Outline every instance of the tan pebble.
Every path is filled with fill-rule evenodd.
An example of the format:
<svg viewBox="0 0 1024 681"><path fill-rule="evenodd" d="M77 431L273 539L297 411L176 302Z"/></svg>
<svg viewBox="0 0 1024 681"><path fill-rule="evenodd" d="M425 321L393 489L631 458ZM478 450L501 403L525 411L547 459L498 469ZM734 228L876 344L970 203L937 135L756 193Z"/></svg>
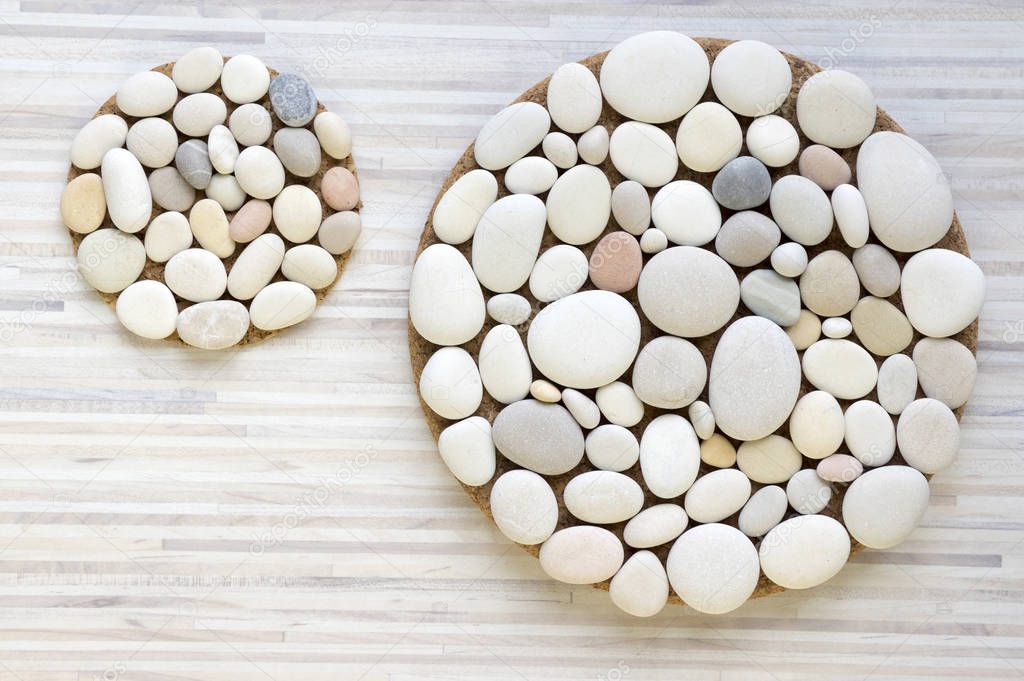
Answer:
<svg viewBox="0 0 1024 681"><path fill-rule="evenodd" d="M852 257L852 261L861 282L865 289L873 295L884 298L892 295L899 289L901 276L900 266L890 251L884 247L876 244L867 244L855 250Z"/></svg>
<svg viewBox="0 0 1024 681"><path fill-rule="evenodd" d="M833 250L823 252L813 258L800 278L799 287L804 306L817 314L828 317L843 316L852 310L858 301L860 290L860 282L852 262L840 251Z"/></svg>
<svg viewBox="0 0 1024 681"><path fill-rule="evenodd" d="M599 241L590 258L590 277L595 286L601 289L621 293L631 290L636 286L643 266L642 252L636 238L624 231L609 233Z"/></svg>
<svg viewBox="0 0 1024 681"><path fill-rule="evenodd" d="M886 300L869 296L860 300L851 313L851 319L854 332L866 349L879 356L886 357L900 352L909 345L913 337L913 330L906 316L896 307Z"/></svg>
<svg viewBox="0 0 1024 681"><path fill-rule="evenodd" d="M306 242L316 234L322 221L322 206L319 199L313 191L304 185L291 185L284 188L275 199L272 207L273 221L281 235L290 241L297 244Z"/></svg>
<svg viewBox="0 0 1024 681"><path fill-rule="evenodd" d="M550 403L556 403L560 401L561 397L561 393L555 385L545 380L539 379L533 381L530 386L530 395L541 402Z"/></svg>
<svg viewBox="0 0 1024 681"><path fill-rule="evenodd" d="M220 258L226 258L232 255L235 249L235 242L229 237L229 224L222 206L212 199L202 199L195 204L189 213L189 224L196 239L203 248L213 253Z"/></svg>
<svg viewBox="0 0 1024 681"><path fill-rule="evenodd" d="M97 229L102 223L106 214L106 205L101 176L94 173L86 173L77 177L68 183L62 195L60 203L60 211L64 223L71 231L82 234L87 234Z"/></svg>
<svg viewBox="0 0 1024 681"><path fill-rule="evenodd" d="M849 182L852 174L849 164L837 153L828 147L816 144L807 147L800 155L798 165L800 174L809 179L826 191L830 191L841 185Z"/></svg>
<svg viewBox="0 0 1024 681"><path fill-rule="evenodd" d="M752 481L766 484L785 483L801 468L802 460L801 454L787 438L776 435L770 435L762 439L743 442L737 452L737 465Z"/></svg>
<svg viewBox="0 0 1024 681"><path fill-rule="evenodd" d="M816 470L818 476L823 480L831 482L850 483L863 473L863 466L859 460L849 454L834 454L818 462Z"/></svg>
<svg viewBox="0 0 1024 681"><path fill-rule="evenodd" d="M285 254L281 269L282 273L287 279L301 283L315 290L326 288L334 282L338 273L336 261L331 254L319 246L312 244L302 244L289 249Z"/></svg>
<svg viewBox="0 0 1024 681"><path fill-rule="evenodd" d="M165 262L178 253L190 247L193 241L193 234L187 218L182 213L170 211L160 214L152 220L146 230L144 237L144 244L146 253L150 260L161 263Z"/></svg>
<svg viewBox="0 0 1024 681"><path fill-rule="evenodd" d="M973 389L977 375L977 362L972 352L964 345L953 339L921 338L914 347L912 356L925 396L939 400L952 409L957 408L965 404Z"/></svg>
<svg viewBox="0 0 1024 681"><path fill-rule="evenodd" d="M232 218L229 224L229 235L232 240L238 243L248 243L266 231L270 224L272 216L272 209L270 204L266 201L254 199L245 203Z"/></svg>
<svg viewBox="0 0 1024 681"><path fill-rule="evenodd" d="M897 445L900 453L908 464L926 474L935 473L947 467L954 461L959 450L960 438L959 424L953 412L944 403L932 398L922 398L911 402L903 411L898 420L896 429Z"/></svg>
<svg viewBox="0 0 1024 681"><path fill-rule="evenodd" d="M356 176L345 168L338 166L327 171L321 182L321 192L326 203L332 208L338 211L347 211L355 208L359 201L359 185Z"/></svg>
<svg viewBox="0 0 1024 681"><path fill-rule="evenodd" d="M613 191L611 201L611 209L615 220L623 230L635 235L641 235L649 228L651 220L651 201L646 187L638 182L631 180L627 180L617 185Z"/></svg>
<svg viewBox="0 0 1024 681"><path fill-rule="evenodd" d="M718 468L728 468L734 465L736 461L736 449L729 440L719 433L716 433L700 444L700 454L701 460L706 464Z"/></svg>
<svg viewBox="0 0 1024 681"><path fill-rule="evenodd" d="M819 318L812 312L806 309L801 309L799 318L796 324L786 328L785 331L798 351L802 351L811 345L819 339L821 334L821 323Z"/></svg>
<svg viewBox="0 0 1024 681"><path fill-rule="evenodd" d="M330 253L338 255L348 252L353 246L361 231L361 220L358 213L351 211L345 211L331 215L323 221L318 230L318 239L321 246Z"/></svg>
<svg viewBox="0 0 1024 681"><path fill-rule="evenodd" d="M316 137L326 153L333 158L339 160L350 156L352 145L351 133L348 125L342 117L335 113L328 111L320 112L314 119L313 126Z"/></svg>

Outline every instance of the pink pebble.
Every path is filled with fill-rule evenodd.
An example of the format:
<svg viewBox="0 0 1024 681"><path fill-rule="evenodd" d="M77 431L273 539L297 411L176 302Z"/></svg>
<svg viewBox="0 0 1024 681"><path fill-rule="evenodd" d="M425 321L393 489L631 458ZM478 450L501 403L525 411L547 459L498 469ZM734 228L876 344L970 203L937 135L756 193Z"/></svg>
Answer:
<svg viewBox="0 0 1024 681"><path fill-rule="evenodd" d="M844 483L850 483L862 474L863 466L859 460L848 454L833 454L820 461L816 470L819 477L826 481Z"/></svg>

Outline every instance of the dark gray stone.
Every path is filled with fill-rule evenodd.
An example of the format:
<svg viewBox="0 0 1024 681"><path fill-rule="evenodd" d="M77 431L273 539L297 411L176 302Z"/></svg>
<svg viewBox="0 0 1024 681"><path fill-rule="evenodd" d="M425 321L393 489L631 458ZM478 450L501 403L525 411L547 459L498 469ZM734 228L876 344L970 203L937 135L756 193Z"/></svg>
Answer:
<svg viewBox="0 0 1024 681"><path fill-rule="evenodd" d="M716 175L712 187L712 192L715 198L722 206L734 210L747 210L763 204L769 197L771 190L771 178L767 169L762 162L751 156L741 156L727 163Z"/></svg>
<svg viewBox="0 0 1024 681"><path fill-rule="evenodd" d="M300 127L305 125L313 119L317 112L317 98L311 85L301 76L291 73L283 73L272 80L269 89L270 100L275 114L285 124L292 127Z"/></svg>

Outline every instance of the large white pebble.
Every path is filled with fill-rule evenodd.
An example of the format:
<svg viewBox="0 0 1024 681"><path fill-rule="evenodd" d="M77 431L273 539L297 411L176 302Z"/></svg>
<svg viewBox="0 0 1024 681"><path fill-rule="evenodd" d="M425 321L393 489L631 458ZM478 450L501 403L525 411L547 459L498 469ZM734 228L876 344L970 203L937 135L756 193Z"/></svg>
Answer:
<svg viewBox="0 0 1024 681"><path fill-rule="evenodd" d="M878 549L888 549L903 542L917 526L927 507L930 495L928 481L918 470L905 466L887 466L882 468L866 472L852 482L845 495L842 509L844 523L853 538L868 547Z"/></svg>
<svg viewBox="0 0 1024 681"><path fill-rule="evenodd" d="M689 180L674 181L663 187L655 194L651 206L651 216L655 226L666 234L670 242L685 246L701 246L715 239L722 225L721 211L712 194L704 186Z"/></svg>
<svg viewBox="0 0 1024 681"><path fill-rule="evenodd" d="M680 122L675 142L677 152L684 165L693 170L703 173L715 172L738 155L743 143L743 133L735 116L725 107L715 102L702 102L689 111Z"/></svg>
<svg viewBox="0 0 1024 681"><path fill-rule="evenodd" d="M732 268L717 255L707 250L690 246L681 246L664 250L648 260L641 273L637 289L639 305L649 320L657 327L670 334L691 338L701 337L716 331L726 324L736 311L740 298L739 283ZM693 291L700 291L700 295L694 295Z"/></svg>
<svg viewBox="0 0 1024 681"><path fill-rule="evenodd" d="M212 350L223 349L235 345L243 339L249 330L250 322L248 310L246 306L236 301L226 300L218 300L191 305L179 313L176 328L179 338L187 344L198 348Z"/></svg>
<svg viewBox="0 0 1024 681"><path fill-rule="evenodd" d="M204 302L218 299L223 295L227 284L227 275L223 262L214 254L202 248L191 248L177 254L168 261L164 270L164 278L167 285L177 296L192 302Z"/></svg>
<svg viewBox="0 0 1024 681"><path fill-rule="evenodd" d="M443 347L436 351L428 360L424 366L420 378L419 387L421 396L426 404L436 413L444 418L456 420L465 418L473 414L479 406L482 398L483 390L480 374L472 357L463 348L451 347Z"/></svg>
<svg viewBox="0 0 1024 681"><path fill-rule="evenodd" d="M124 149L117 148L110 150L104 155L101 166L101 174L108 215L116 227L125 232L132 233L140 231L148 224L152 211L152 197L150 187L143 167L131 152Z"/></svg>
<svg viewBox="0 0 1024 681"><path fill-rule="evenodd" d="M549 191L558 177L558 170L553 163L546 158L539 156L529 156L521 159L512 164L506 171L504 177L505 184L510 192L536 195Z"/></svg>
<svg viewBox="0 0 1024 681"><path fill-rule="evenodd" d="M175 105L172 116L173 125L183 134L192 137L203 137L208 135L215 125L221 125L226 121L227 115L226 105L222 98L212 93L203 92L186 96Z"/></svg>
<svg viewBox="0 0 1024 681"><path fill-rule="evenodd" d="M851 184L841 184L832 191L831 202L836 223L845 242L852 248L860 248L865 245L869 234L869 217L866 204L860 191Z"/></svg>
<svg viewBox="0 0 1024 681"><path fill-rule="evenodd" d="M76 135L71 146L70 157L73 165L84 170L91 170L99 167L105 154L112 149L118 148L124 145L129 128L124 119L115 114L104 114L92 119L82 127Z"/></svg>
<svg viewBox="0 0 1024 681"><path fill-rule="evenodd" d="M841 523L829 517L821 515L805 515L792 518L779 524L763 538L759 550L761 569L770 580L786 589L805 589L819 585L830 579L845 565L850 553L850 540L846 530Z"/></svg>
<svg viewBox="0 0 1024 681"><path fill-rule="evenodd" d="M597 238L607 226L611 213L611 188L607 177L604 172L595 166L579 165L568 170L555 181L548 194L546 202L548 225L554 235L564 242L575 245L586 244Z"/></svg>
<svg viewBox="0 0 1024 681"><path fill-rule="evenodd" d="M121 291L135 281L143 270L146 260L145 250L142 241L134 236L112 228L103 228L86 235L78 247L77 256L78 269L85 280L96 289L105 293L113 293Z"/></svg>
<svg viewBox="0 0 1024 681"><path fill-rule="evenodd" d="M704 49L689 37L673 31L654 31L633 36L616 45L606 56L600 71L600 84L604 97L615 110L629 118L649 123L663 123L682 116L698 102L706 90L710 74L710 66Z"/></svg>
<svg viewBox="0 0 1024 681"><path fill-rule="evenodd" d="M221 86L225 96L234 103L239 104L255 102L263 97L268 92L270 81L270 73L262 61L253 56L244 54L232 57L224 64L221 76Z"/></svg>
<svg viewBox="0 0 1024 681"><path fill-rule="evenodd" d="M606 529L585 525L580 525L556 531L541 547L539 557L541 568L550 576L556 580L571 584L591 584L604 581L614 576L623 563L624 551L621 541L616 536Z"/></svg>
<svg viewBox="0 0 1024 681"><path fill-rule="evenodd" d="M140 162L144 166L151 168L159 168L170 164L174 159L178 146L178 136L174 128L169 122L162 118L151 117L140 119L131 126L125 139L126 147Z"/></svg>
<svg viewBox="0 0 1024 681"><path fill-rule="evenodd" d="M923 251L910 258L904 266L901 279L900 291L904 309L910 322L916 330L927 336L938 338L950 336L961 331L978 317L984 300L985 290L984 276L979 266L969 258L954 251L936 248Z"/></svg>
<svg viewBox="0 0 1024 681"><path fill-rule="evenodd" d="M640 422L644 415L644 406L628 383L616 381L596 389L595 400L602 413L609 422L618 425L629 428Z"/></svg>
<svg viewBox="0 0 1024 681"><path fill-rule="evenodd" d="M609 144L609 155L616 170L629 180L633 180L647 187L660 187L671 181L677 172L679 160L674 143L670 136L660 128L649 124L632 121L627 121L616 127L611 136Z"/></svg>
<svg viewBox="0 0 1024 681"><path fill-rule="evenodd" d="M317 290L325 288L334 282L338 274L337 260L327 250L314 244L300 244L289 249L285 252L281 267L281 272L288 280L302 283L312 289Z"/></svg>
<svg viewBox="0 0 1024 681"><path fill-rule="evenodd" d="M322 221L322 205L316 193L305 185L289 185L280 191L273 203L272 212L274 223L283 237L293 243L304 243L315 235Z"/></svg>
<svg viewBox="0 0 1024 681"><path fill-rule="evenodd" d="M685 493L696 480L700 464L700 443L692 427L686 419L676 414L662 414L648 423L641 438L640 449L640 462L642 475L647 488L654 496L665 499L673 499Z"/></svg>
<svg viewBox="0 0 1024 681"><path fill-rule="evenodd" d="M772 188L769 201L772 216L784 234L794 241L806 246L817 245L827 238L832 229L833 223L832 207L828 197L820 187L812 181L800 175L787 175L776 181Z"/></svg>
<svg viewBox="0 0 1024 681"><path fill-rule="evenodd" d="M130 116L141 118L160 115L171 109L177 100L178 91L172 79L165 75L156 71L145 71L133 75L121 84L116 95L117 108L122 112Z"/></svg>
<svg viewBox="0 0 1024 681"><path fill-rule="evenodd" d="M328 111L322 111L316 115L313 121L314 132L324 151L331 157L337 160L345 159L351 154L352 144L351 131L346 121L338 114Z"/></svg>
<svg viewBox="0 0 1024 681"><path fill-rule="evenodd" d="M496 456L491 434L491 423L482 417L474 416L451 425L444 429L439 436L438 445L440 456L454 476L462 483L472 486L484 485L493 477L496 467Z"/></svg>
<svg viewBox="0 0 1024 681"><path fill-rule="evenodd" d="M907 464L927 474L939 472L952 464L958 454L960 439L959 425L953 412L943 403L932 398L922 398L911 402L900 415L897 423L896 432L897 443L900 453Z"/></svg>
<svg viewBox="0 0 1024 681"><path fill-rule="evenodd" d="M216 48L209 46L203 46L192 49L177 60L172 68L171 76L177 88L183 92L191 94L205 91L215 84L220 77L224 64L222 55Z"/></svg>
<svg viewBox="0 0 1024 681"><path fill-rule="evenodd" d="M585 522L599 524L609 524L625 521L636 515L643 506L644 494L639 484L628 476L617 472L600 470L581 473L568 482L563 493L564 502L568 511L574 516Z"/></svg>
<svg viewBox="0 0 1024 681"><path fill-rule="evenodd" d="M229 174L234 172L235 164L240 153L237 142L229 129L223 125L216 125L210 130L207 146L211 164L218 173Z"/></svg>
<svg viewBox="0 0 1024 681"><path fill-rule="evenodd" d="M744 506L739 515L737 524L740 530L749 537L760 537L765 535L774 527L781 522L788 509L788 499L785 491L780 486L770 485L761 488L753 494Z"/></svg>
<svg viewBox="0 0 1024 681"><path fill-rule="evenodd" d="M823 339L816 342L804 351L802 363L804 374L809 382L820 390L824 390L839 399L854 400L863 397L873 390L876 384L878 371L874 360L866 350L855 342L843 339Z"/></svg>
<svg viewBox="0 0 1024 681"><path fill-rule="evenodd" d="M551 119L546 109L535 102L521 102L511 105L494 115L481 129L477 136L474 147L475 160L480 167L489 170L499 170L507 167L524 156L541 143L550 128Z"/></svg>
<svg viewBox="0 0 1024 681"><path fill-rule="evenodd" d="M514 327L506 324L499 324L492 328L483 339L478 358L481 381L488 393L497 401L506 404L525 398L529 392L533 377L530 360L519 334Z"/></svg>
<svg viewBox="0 0 1024 681"><path fill-rule="evenodd" d="M662 545L676 539L686 529L689 519L683 507L677 504L663 503L646 508L630 520L623 529L623 538L627 545L636 548L649 548Z"/></svg>
<svg viewBox="0 0 1024 681"><path fill-rule="evenodd" d="M630 367L639 348L640 334L640 321L634 306L620 295L602 290L592 290L573 294L549 304L536 315L529 328L527 342L530 356L537 368L545 377L563 386L582 389L599 387L617 379Z"/></svg>
<svg viewBox="0 0 1024 681"><path fill-rule="evenodd" d="M758 554L750 539L734 527L718 523L711 523L692 528L677 539L669 553L666 565L668 576L673 589L685 603L699 612L714 614L726 613L740 607L752 594L759 578Z"/></svg>
<svg viewBox="0 0 1024 681"><path fill-rule="evenodd" d="M416 331L429 342L441 345L459 345L476 336L482 328L485 317L485 304L480 286L469 264L463 255L453 247L446 244L434 244L425 249L418 257L412 272L409 297L410 320Z"/></svg>
<svg viewBox="0 0 1024 681"><path fill-rule="evenodd" d="M512 541L525 545L541 544L551 536L557 525L559 512L557 500L551 487L545 479L532 471L517 469L505 473L498 477L491 489L489 501L491 514L499 530Z"/></svg>
<svg viewBox="0 0 1024 681"><path fill-rule="evenodd" d="M268 200L278 195L284 187L285 179L284 169L280 161L274 152L264 146L251 146L242 150L235 162L234 173L239 184L244 191L254 198Z"/></svg>
<svg viewBox="0 0 1024 681"><path fill-rule="evenodd" d="M876 108L873 94L865 82L854 74L838 69L832 69L814 74L803 83L797 96L796 115L801 131L812 141L836 149L852 148L864 141L875 126Z"/></svg>
<svg viewBox="0 0 1024 681"><path fill-rule="evenodd" d="M845 413L844 439L851 454L865 466L880 466L889 462L895 452L896 444L896 433L891 417L881 405L869 400L860 400L849 406Z"/></svg>
<svg viewBox="0 0 1024 681"><path fill-rule="evenodd" d="M751 491L750 481L744 473L735 469L718 469L698 478L686 493L684 507L689 518L698 523L712 523L722 521L740 510L749 498Z"/></svg>
<svg viewBox="0 0 1024 681"><path fill-rule="evenodd" d="M188 220L182 213L170 211L162 213L151 221L144 236L144 244L147 257L154 262L162 263L167 261L174 255L190 247L193 241L193 235Z"/></svg>
<svg viewBox="0 0 1024 681"><path fill-rule="evenodd" d="M231 296L241 301L246 301L255 297L274 277L281 266L285 253L285 242L276 234L268 233L258 237L247 245L232 265L227 280L227 289Z"/></svg>
<svg viewBox="0 0 1024 681"><path fill-rule="evenodd" d="M788 62L778 49L761 41L751 40L740 40L725 47L716 57L711 69L711 84L717 98L727 107L740 115L754 117L769 114L779 108L789 96L792 83L792 73Z"/></svg>
<svg viewBox="0 0 1024 681"><path fill-rule="evenodd" d="M447 243L457 245L469 240L473 235L481 218L497 197L498 185L494 175L484 169L474 169L457 179L442 196L434 210L432 221L432 226L438 238Z"/></svg>
<svg viewBox="0 0 1024 681"><path fill-rule="evenodd" d="M877 396L880 404L889 414L898 415L915 399L918 386L918 376L916 366L911 358L902 354L897 354L886 358L879 369L879 373L877 381Z"/></svg>
<svg viewBox="0 0 1024 681"><path fill-rule="evenodd" d="M830 393L820 390L807 392L798 400L790 417L789 426L790 437L794 445L803 455L816 460L822 459L836 452L843 441L845 424L843 411L837 400Z"/></svg>
<svg viewBox="0 0 1024 681"><path fill-rule="evenodd" d="M546 104L552 120L556 126L569 133L581 133L592 127L600 117L603 101L600 86L596 78L588 68L578 63L567 63L555 70L548 83Z"/></svg>
<svg viewBox="0 0 1024 681"><path fill-rule="evenodd" d="M139 336L150 339L162 339L174 332L178 314L177 305L172 292L163 283L153 280L137 281L120 293L116 303L116 313L119 320L128 330Z"/></svg>
<svg viewBox="0 0 1024 681"><path fill-rule="evenodd" d="M481 217L473 239L471 256L473 269L480 284L492 291L499 293L511 292L520 288L528 279L536 261L544 231L546 213L544 203L534 195L514 194L502 198L492 204Z"/></svg>
<svg viewBox="0 0 1024 681"><path fill-rule="evenodd" d="M316 294L306 286L296 282L280 281L269 284L254 297L250 306L250 315L252 323L255 327L264 330L276 330L297 324L311 316L316 306Z"/></svg>
<svg viewBox="0 0 1024 681"><path fill-rule="evenodd" d="M543 252L537 260L529 276L529 289L534 298L541 302L551 302L575 293L586 283L589 275L589 263L587 257L579 248L566 244L558 244Z"/></svg>
<svg viewBox="0 0 1024 681"><path fill-rule="evenodd" d="M769 167L784 167L795 160L800 150L800 141L798 133L789 121L777 115L773 114L757 118L748 126L746 134L746 145L750 154Z"/></svg>
<svg viewBox="0 0 1024 681"><path fill-rule="evenodd" d="M609 596L614 604L628 614L638 617L648 617L658 614L666 605L669 592L669 584L665 569L657 555L649 551L640 551L633 554L622 566L612 579L609 588Z"/></svg>

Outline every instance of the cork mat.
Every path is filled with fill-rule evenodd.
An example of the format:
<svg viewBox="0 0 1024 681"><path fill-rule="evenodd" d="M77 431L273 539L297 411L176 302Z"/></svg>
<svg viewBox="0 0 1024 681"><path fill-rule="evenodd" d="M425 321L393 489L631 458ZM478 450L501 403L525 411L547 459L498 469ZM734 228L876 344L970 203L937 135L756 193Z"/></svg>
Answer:
<svg viewBox="0 0 1024 681"><path fill-rule="evenodd" d="M294 175L285 168L285 186L300 184L309 187L320 201L323 212L322 219L337 212L325 203L319 186L324 175L330 169L339 165L346 168L359 178L352 154L339 161L322 152L321 168L312 178L302 178ZM261 330L250 324L248 332L234 347L250 344L301 326L309 319L295 325L272 331ZM338 268L338 273L334 281L326 287L315 291L317 307L340 279L353 249L334 257ZM93 118L106 114L120 115L130 126L141 118L126 115L116 108L116 95L111 97L96 111ZM271 136L263 145L273 150L273 136L280 129L287 127L273 112L268 92L262 99L255 101L270 112L273 124ZM138 280L156 280L162 282L165 263L156 263L148 259ZM205 91L219 96L227 105L227 119L239 105L232 102L224 96L219 81ZM71 165L67 175L68 182L85 173L99 173L99 169L83 170ZM222 260L229 273L232 265L247 244L240 244L231 256ZM96 291L113 309L119 294ZM86 234L79 234L68 230L76 253ZM174 62L170 62L151 69L170 77ZM185 347L193 348L180 339L176 332L164 339ZM280 234L273 222L265 233L276 233L288 244L293 243ZM108 214L98 229L115 227ZM165 211L154 203L150 220ZM194 303L178 300L179 312ZM196 189L196 202L206 197L205 191ZM279 270L270 283L286 280ZM160 117L171 123L173 108ZM191 138L178 132L179 144ZM272 79L279 75L278 71L268 67ZM317 113L325 111L324 105L318 101ZM234 300L226 291L220 300ZM353 211L358 212L362 207L361 197ZM135 234L141 239L145 234L145 229ZM178 92L178 101L188 95ZM229 222L235 212L226 212ZM148 176L154 169L144 168ZM251 301L241 301L248 308ZM224 56L224 62L228 61L229 56ZM314 239L305 243L315 243Z"/></svg>
<svg viewBox="0 0 1024 681"><path fill-rule="evenodd" d="M796 96L802 84L821 68L812 63L785 53L794 77L790 95L776 114L788 120L798 129L795 111ZM583 523L567 512L561 494L568 481L580 473L595 469L585 457L578 466L566 474L545 477L552 487L558 500L560 513L557 530ZM463 486L472 500L490 518L489 498L492 483L503 473L519 467L498 454L496 474L488 484L477 487ZM409 344L413 371L417 386L425 363L438 347L421 338L409 325ZM955 213L949 232L934 246L969 255L966 240L958 218ZM474 160L474 148L471 144L456 164L443 185L434 204L460 176L478 167ZM807 248L809 259L826 250L838 250L850 257L853 251L834 228L829 238L821 244ZM823 513L842 522L841 511L846 485L834 483L832 499ZM710 189L714 173L695 173L680 163L675 180L692 180ZM452 423L435 413L420 400L428 425L436 441L443 429ZM689 339L702 351L708 366L718 340L727 325L715 333L701 339ZM548 78L524 92L515 102L531 101L545 106ZM712 38L695 38L713 63L716 54L733 41ZM976 355L978 324L977 320L954 337ZM646 494L644 507L675 500L659 499L647 492L638 463L623 472L641 484ZM484 391L483 401L476 414L492 421L504 405L496 402ZM611 132L618 124L627 120L605 103L599 122ZM905 132L890 116L879 108L874 131ZM498 323L488 317L479 335L462 346L476 358L484 335ZM759 597L785 590L762 575L751 598ZM639 439L648 422L667 411L645 405L645 419L630 429ZM428 217L416 255L430 245L440 243ZM665 333L652 325L641 314L642 334L640 346ZM769 168L773 182L784 175L799 174L796 160L782 168ZM580 61L598 77L606 52ZM615 169L609 159L600 166L614 186L625 179ZM544 306L532 297L527 284L517 292L532 302L532 318ZM857 147L838 151L856 173ZM541 251L560 243L549 230L545 230ZM657 554L664 564L672 542L649 550ZM674 140L678 124L676 120L659 126ZM622 538L625 522L603 526ZM509 194L503 183L503 171L496 171L500 197ZM471 240L456 247L469 259L472 244ZM635 288L623 295L639 310ZM742 303L731 321L752 313ZM902 353L909 355L922 335L915 332L912 342ZM899 291L886 299L902 311ZM580 247L589 257L599 239ZM902 268L911 254L893 253ZM740 278L757 267L747 268L732 267ZM815 389L805 379L800 390L800 396ZM701 101L715 101L710 84ZM521 547L536 557L540 551L538 545ZM603 234L619 230L613 217ZM737 115L744 131L753 119ZM897 451L889 464L905 464ZM702 463L698 474L702 476L714 469ZM788 437L788 420L776 433ZM814 143L800 134L801 149ZM721 522L735 526L739 513ZM523 337L530 324L529 320L517 328ZM723 222L735 212L722 207ZM678 596L672 591L668 602L682 604ZM851 558L862 546L852 540ZM609 580L593 586L607 591ZM817 463L805 458L802 467L812 467ZM708 402L707 386L698 399ZM790 508L784 520L799 515ZM844 411L853 401L839 400ZM594 289L589 279L580 290ZM874 390L862 399L878 399ZM624 544L627 559L635 551ZM751 483L754 493L765 485ZM954 411L958 420L962 418L962 407ZM766 204L755 210L768 214ZM539 148L529 152L533 155L543 154ZM583 390L591 398L595 390ZM868 243L879 243L872 236ZM534 367L535 377L542 375ZM924 396L919 386L918 397ZM632 367L624 375L631 376ZM575 141L580 135L570 135Z"/></svg>

